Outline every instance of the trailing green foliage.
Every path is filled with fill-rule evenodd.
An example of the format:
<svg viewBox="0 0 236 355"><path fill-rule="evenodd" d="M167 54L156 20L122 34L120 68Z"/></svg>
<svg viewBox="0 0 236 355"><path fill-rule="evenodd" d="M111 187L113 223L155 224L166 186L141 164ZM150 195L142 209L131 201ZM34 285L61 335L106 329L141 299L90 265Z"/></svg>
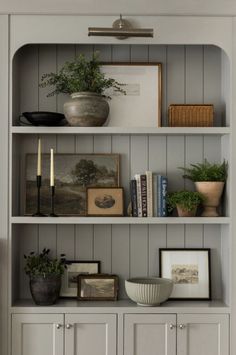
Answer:
<svg viewBox="0 0 236 355"><path fill-rule="evenodd" d="M106 89L113 88L117 92L124 94L126 94L125 90L120 87L126 84L119 83L115 80L111 78L105 78L105 74L101 72L100 67L100 63L98 59L98 53L94 53L91 60L86 60L85 56L81 54L82 55L77 56L74 61L65 63L58 73L47 73L42 76L41 81L40 87L53 86L55 89L46 96L52 96L59 93L70 94L80 92L91 92L101 94L103 94Z"/></svg>
<svg viewBox="0 0 236 355"><path fill-rule="evenodd" d="M192 211L199 205L204 201L204 199L203 195L197 192L187 191L176 191L178 192L170 193L167 195L167 199L168 211L170 212L178 205L184 210L188 211Z"/></svg>
<svg viewBox="0 0 236 355"><path fill-rule="evenodd" d="M209 163L206 159L203 163L191 164L189 165L192 167L188 168L181 167L178 169L182 169L185 173L186 174L182 176L195 182L200 181L226 181L227 177L228 164L224 159L223 163L219 164L213 163Z"/></svg>
<svg viewBox="0 0 236 355"><path fill-rule="evenodd" d="M32 251L28 256L24 255L26 262L24 269L27 275L32 276L41 276L45 277L51 275L62 275L66 266L65 263L65 256L66 255L62 254L60 259L54 258L50 258L49 254L51 250L44 248L40 254L36 254Z"/></svg>

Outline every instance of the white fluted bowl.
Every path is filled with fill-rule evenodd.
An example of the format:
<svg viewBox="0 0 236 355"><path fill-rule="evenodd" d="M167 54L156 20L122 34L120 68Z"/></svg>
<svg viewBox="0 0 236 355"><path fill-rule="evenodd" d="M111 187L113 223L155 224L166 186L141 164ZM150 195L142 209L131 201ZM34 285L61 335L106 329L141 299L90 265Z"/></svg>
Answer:
<svg viewBox="0 0 236 355"><path fill-rule="evenodd" d="M168 299L173 289L173 280L165 278L150 277L144 278L138 277L136 278L132 278L125 281L125 286L128 297L139 305L146 306L157 306Z"/></svg>

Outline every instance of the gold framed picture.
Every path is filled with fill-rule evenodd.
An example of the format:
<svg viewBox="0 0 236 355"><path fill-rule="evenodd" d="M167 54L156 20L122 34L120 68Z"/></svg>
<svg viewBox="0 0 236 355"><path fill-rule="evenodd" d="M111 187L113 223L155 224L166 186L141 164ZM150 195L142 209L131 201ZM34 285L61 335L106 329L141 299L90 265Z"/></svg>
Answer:
<svg viewBox="0 0 236 355"><path fill-rule="evenodd" d="M94 187L90 188L87 188L87 216L124 216L124 207L123 188L103 187Z"/></svg>
<svg viewBox="0 0 236 355"><path fill-rule="evenodd" d="M78 300L97 301L109 301L107 300L113 301L117 300L118 292L118 275L99 274L82 275L78 275L77 282L78 280Z"/></svg>

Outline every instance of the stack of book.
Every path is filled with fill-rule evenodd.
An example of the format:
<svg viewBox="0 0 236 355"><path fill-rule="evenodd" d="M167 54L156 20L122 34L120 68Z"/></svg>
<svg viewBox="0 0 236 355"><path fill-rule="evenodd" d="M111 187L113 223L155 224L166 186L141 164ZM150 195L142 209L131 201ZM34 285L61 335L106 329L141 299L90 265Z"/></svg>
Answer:
<svg viewBox="0 0 236 355"><path fill-rule="evenodd" d="M132 209L132 217L166 217L167 215L166 197L167 193L167 177L150 171L148 171L144 174L136 174L130 183L130 189Z"/></svg>

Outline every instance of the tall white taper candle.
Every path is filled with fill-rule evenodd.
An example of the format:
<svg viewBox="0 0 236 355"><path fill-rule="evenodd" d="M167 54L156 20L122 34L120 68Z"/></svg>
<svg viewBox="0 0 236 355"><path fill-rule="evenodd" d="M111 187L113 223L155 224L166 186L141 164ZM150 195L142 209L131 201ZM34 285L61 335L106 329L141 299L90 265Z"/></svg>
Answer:
<svg viewBox="0 0 236 355"><path fill-rule="evenodd" d="M37 176L41 176L41 140L39 137L38 142L38 152L37 167Z"/></svg>
<svg viewBox="0 0 236 355"><path fill-rule="evenodd" d="M50 166L50 186L54 186L54 154L53 149L51 149L51 153Z"/></svg>

